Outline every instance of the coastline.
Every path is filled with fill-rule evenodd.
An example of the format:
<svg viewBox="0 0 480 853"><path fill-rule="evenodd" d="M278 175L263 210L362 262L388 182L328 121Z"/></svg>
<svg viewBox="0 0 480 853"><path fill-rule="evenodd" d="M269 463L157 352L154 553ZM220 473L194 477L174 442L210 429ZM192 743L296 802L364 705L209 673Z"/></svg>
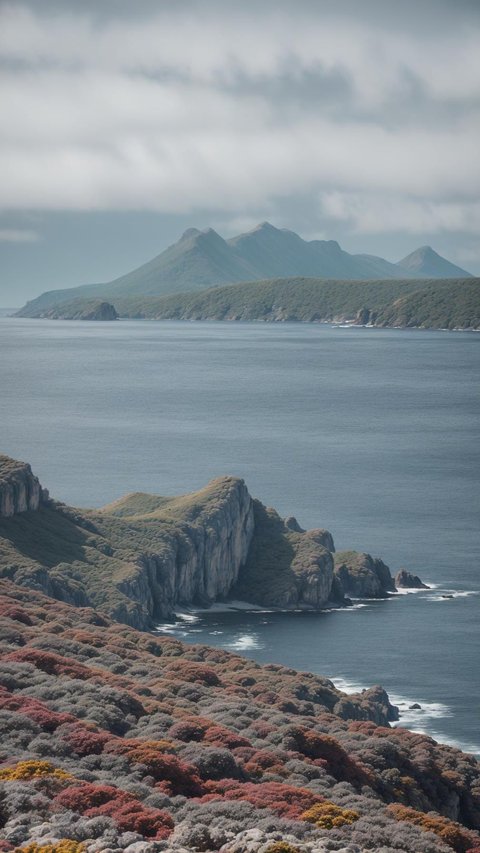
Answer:
<svg viewBox="0 0 480 853"><path fill-rule="evenodd" d="M227 651L257 660L253 652L263 649L255 632L246 630L235 640L224 643L214 640L224 636L224 630L208 630L210 641L199 640L197 634L203 632L201 625L202 619L208 615L245 614L246 619L250 613L258 616L279 615L305 615L306 610L288 610L277 608L263 608L244 601L232 600L214 603L211 607L193 607L177 609L175 613L176 621L157 625L153 632L177 637L187 643L200 642L213 648L223 648ZM447 703L424 698L420 695L401 694L390 688L387 692L390 702L399 710L399 719L390 723L393 728L401 728L430 737L436 742L459 749L480 759L480 742L469 741L439 732L435 721L455 717L455 712ZM384 600L398 598L410 595L419 596L430 602L447 602L455 599L479 595L478 590L459 590L428 581L428 589L408 588L399 589L394 593L388 594ZM361 682L355 680L341 672L331 675L325 672L315 673L330 679L337 689L347 694L358 694L369 689L381 679ZM367 599L352 599L352 606L326 608L322 613L341 612L357 612L364 608L368 608L377 600ZM273 658L268 662L291 666L287 661ZM265 662L264 655L261 660Z"/></svg>

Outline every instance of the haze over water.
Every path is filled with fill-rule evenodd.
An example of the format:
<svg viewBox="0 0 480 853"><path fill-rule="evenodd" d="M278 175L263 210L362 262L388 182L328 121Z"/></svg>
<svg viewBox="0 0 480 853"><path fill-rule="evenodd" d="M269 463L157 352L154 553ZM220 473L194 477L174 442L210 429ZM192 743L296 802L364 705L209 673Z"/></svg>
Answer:
<svg viewBox="0 0 480 853"><path fill-rule="evenodd" d="M251 492L284 515L294 514L304 527L323 526L331 530L338 550L350 547L380 555L394 571L404 565L438 588L341 612L318 614L207 613L168 629L190 641L220 645L261 661L275 661L361 686L382 683L391 694L422 705L422 711L404 716L403 721L480 753L478 648L479 638L480 551L478 474L480 469L479 398L480 337L476 334L339 328L301 324L155 323L128 321L107 324L0 319L1 451L29 462L54 497L79 506L100 506L131 490L175 494L199 488L214 476L229 473L244 477Z"/></svg>

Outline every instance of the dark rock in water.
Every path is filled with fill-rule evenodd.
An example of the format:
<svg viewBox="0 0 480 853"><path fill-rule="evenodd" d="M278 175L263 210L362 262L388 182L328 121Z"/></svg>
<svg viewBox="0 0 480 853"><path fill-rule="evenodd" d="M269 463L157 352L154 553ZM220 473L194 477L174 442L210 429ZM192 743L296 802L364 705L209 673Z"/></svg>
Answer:
<svg viewBox="0 0 480 853"><path fill-rule="evenodd" d="M395 584L396 588L426 589L429 589L428 585L424 584L420 578L405 569L400 569L395 576Z"/></svg>
<svg viewBox="0 0 480 853"><path fill-rule="evenodd" d="M351 551L335 553L334 562L335 577L342 590L344 595L360 598L379 598L387 596L388 592L395 592L394 582L388 567L383 561L368 554Z"/></svg>
<svg viewBox="0 0 480 853"><path fill-rule="evenodd" d="M91 309L87 309L79 315L78 319L85 320L110 321L118 319L118 315L114 306L107 302L100 302Z"/></svg>
<svg viewBox="0 0 480 853"><path fill-rule="evenodd" d="M409 706L409 710L420 710L422 709L420 704L416 703L413 703L413 704Z"/></svg>
<svg viewBox="0 0 480 853"><path fill-rule="evenodd" d="M451 594L444 594L440 596L442 597L440 598L447 599L452 599L455 597Z"/></svg>

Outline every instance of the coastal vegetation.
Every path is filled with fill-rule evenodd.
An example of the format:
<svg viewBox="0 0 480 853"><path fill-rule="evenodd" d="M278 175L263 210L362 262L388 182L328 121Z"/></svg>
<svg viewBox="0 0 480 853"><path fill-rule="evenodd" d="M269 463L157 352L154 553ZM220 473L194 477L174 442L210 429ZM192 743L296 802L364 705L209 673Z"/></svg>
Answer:
<svg viewBox="0 0 480 853"><path fill-rule="evenodd" d="M413 853L473 853L480 845L480 767L474 758L423 735L390 726L385 716L388 700L380 688L346 697L327 679L273 664L264 666L218 649L181 643L175 639L136 631L91 608L73 607L6 580L0 582L0 717L3 725L0 752L0 851L91 853L107 849L116 853L182 853L187 850L245 853L322 853L328 851L362 850Z"/></svg>
<svg viewBox="0 0 480 853"><path fill-rule="evenodd" d="M373 281L353 281L306 278L286 278L244 283L194 292L155 297L151 296L121 297L115 299L115 311L120 317L143 319L262 321L332 322L383 327L457 329L480 329L480 278L452 279L416 279ZM47 309L31 306L19 311L20 316L72 319L80 319L91 304L79 299L74 302L62 303Z"/></svg>

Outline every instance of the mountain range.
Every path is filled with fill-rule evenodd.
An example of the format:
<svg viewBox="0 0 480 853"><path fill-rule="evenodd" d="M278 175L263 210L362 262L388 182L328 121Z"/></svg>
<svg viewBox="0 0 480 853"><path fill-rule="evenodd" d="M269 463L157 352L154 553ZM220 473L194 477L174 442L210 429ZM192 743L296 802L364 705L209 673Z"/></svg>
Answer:
<svg viewBox="0 0 480 853"><path fill-rule="evenodd" d="M430 246L421 247L396 264L379 257L367 254L349 254L334 240L305 240L291 230L277 228L266 221L249 232L224 240L212 227L201 231L195 228L188 229L179 240L147 263L112 281L47 292L28 303L20 314L24 316L38 316L39 312L59 304L79 298L99 298L111 300L124 297L154 296L200 290L225 284L297 276L349 280L364 280L422 278L460 278L471 277L469 273L440 256Z"/></svg>

